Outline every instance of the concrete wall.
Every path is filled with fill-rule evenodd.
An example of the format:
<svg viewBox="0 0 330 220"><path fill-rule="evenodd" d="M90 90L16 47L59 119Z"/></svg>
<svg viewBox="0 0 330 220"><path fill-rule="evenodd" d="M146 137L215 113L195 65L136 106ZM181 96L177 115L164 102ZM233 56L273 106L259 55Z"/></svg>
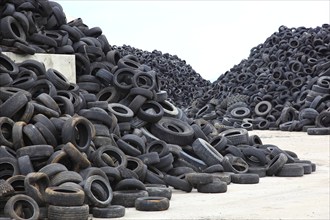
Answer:
<svg viewBox="0 0 330 220"><path fill-rule="evenodd" d="M18 63L28 59L36 60L45 64L46 69L52 68L55 69L64 75L70 82L75 83L76 81L75 55L57 54L43 54L39 53L32 55L25 55L17 54L10 52L2 52L2 53L11 58L14 62Z"/></svg>

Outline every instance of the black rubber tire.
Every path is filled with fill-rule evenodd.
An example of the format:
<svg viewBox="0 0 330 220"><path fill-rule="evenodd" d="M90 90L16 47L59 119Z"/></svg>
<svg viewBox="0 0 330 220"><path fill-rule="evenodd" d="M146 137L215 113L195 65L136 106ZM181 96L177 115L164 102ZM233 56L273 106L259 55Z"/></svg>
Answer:
<svg viewBox="0 0 330 220"><path fill-rule="evenodd" d="M128 122L133 118L134 114L132 110L126 106L122 104L118 103L110 103L108 106L108 110L116 116L118 120L118 122Z"/></svg>
<svg viewBox="0 0 330 220"><path fill-rule="evenodd" d="M248 165L243 159L239 157L231 156L226 155L223 159L222 161L222 165L224 169L224 171L228 172L239 173L246 173L248 170Z"/></svg>
<svg viewBox="0 0 330 220"><path fill-rule="evenodd" d="M277 172L276 172L275 176L282 177L300 177L304 175L304 170L303 166L293 163L287 163L289 164L284 164L284 166Z"/></svg>
<svg viewBox="0 0 330 220"><path fill-rule="evenodd" d="M135 205L135 201L137 198L144 197L148 196L148 192L144 190L126 190L124 191L113 191L113 196L112 205L120 205L128 208L129 207L134 207Z"/></svg>
<svg viewBox="0 0 330 220"><path fill-rule="evenodd" d="M0 145L6 145L4 146L12 147L13 145L13 138L12 133L13 127L15 122L11 119L7 117L0 117Z"/></svg>
<svg viewBox="0 0 330 220"><path fill-rule="evenodd" d="M149 196L164 197L169 199L170 200L172 196L172 189L166 186L167 185L157 184L145 184L146 188L146 192L147 191Z"/></svg>
<svg viewBox="0 0 330 220"><path fill-rule="evenodd" d="M93 162L99 167L109 166L111 165L113 167L119 167L121 166L126 167L127 165L127 159L125 154L117 147L115 147L110 145L106 145L97 149L94 153L94 157ZM112 164L109 164L101 158L104 153L108 155L112 158Z"/></svg>
<svg viewBox="0 0 330 220"><path fill-rule="evenodd" d="M248 144L248 134L247 130L240 128L234 128L223 131L219 135L226 137L229 141L230 140L233 145L246 144Z"/></svg>
<svg viewBox="0 0 330 220"><path fill-rule="evenodd" d="M194 134L194 131L189 124L180 120L174 118L164 117L161 120L156 123L151 125L151 133L157 137L160 138L166 142L171 144L186 145L190 144L192 142Z"/></svg>
<svg viewBox="0 0 330 220"><path fill-rule="evenodd" d="M110 206L102 208L97 207L93 207L92 209L92 213L94 218L119 218L125 216L125 207L120 205L110 205Z"/></svg>
<svg viewBox="0 0 330 220"><path fill-rule="evenodd" d="M69 220L78 220L76 219L83 220L87 220L89 216L89 207L88 205L76 206L59 206L49 205L48 210L48 219L51 220L60 220L64 219Z"/></svg>
<svg viewBox="0 0 330 220"><path fill-rule="evenodd" d="M223 157L220 153L216 151L216 149L207 142L204 140L200 138L197 138L192 144L193 149L197 156L203 160L208 166L211 166L216 164L220 164L222 161Z"/></svg>
<svg viewBox="0 0 330 220"><path fill-rule="evenodd" d="M266 167L255 167L249 166L248 171L247 173L251 173L258 174L260 178L262 177L266 177Z"/></svg>
<svg viewBox="0 0 330 220"><path fill-rule="evenodd" d="M160 162L159 154L156 152L149 152L151 153L142 154L137 156L137 158L141 159L144 164L147 165L152 165Z"/></svg>
<svg viewBox="0 0 330 220"><path fill-rule="evenodd" d="M26 195L21 194L17 194L17 195L12 196L7 202L4 208L4 212L5 216L8 216L12 218L12 219L21 220L27 219L32 220L37 219L39 218L40 210L38 204L30 197ZM29 208L29 213L32 213L32 215L27 218L24 217L19 215L20 214L16 213L15 208L20 202L24 202L22 203Z"/></svg>
<svg viewBox="0 0 330 220"><path fill-rule="evenodd" d="M249 108L245 107L237 107L233 109L230 112L231 116L234 118L240 119L247 118L249 117L251 112Z"/></svg>
<svg viewBox="0 0 330 220"><path fill-rule="evenodd" d="M79 183L83 181L81 175L76 172L72 171L62 171L53 176L50 180L50 186L58 186L66 182L70 182Z"/></svg>
<svg viewBox="0 0 330 220"><path fill-rule="evenodd" d="M192 185L195 187L199 185L202 185L207 184L213 182L213 176L211 174L207 173L186 173L185 175L185 179Z"/></svg>
<svg viewBox="0 0 330 220"><path fill-rule="evenodd" d="M48 204L58 206L79 206L83 205L85 197L85 195L84 191L80 189L67 186L59 186L57 187L47 187L45 191L45 200Z"/></svg>
<svg viewBox="0 0 330 220"><path fill-rule="evenodd" d="M38 172L40 172L44 173L50 178L51 178L55 175L63 171L68 171L66 167L62 164L58 163L53 163L49 164L41 168Z"/></svg>
<svg viewBox="0 0 330 220"><path fill-rule="evenodd" d="M266 173L268 176L272 176L274 175L281 170L283 166L287 163L288 158L287 157L284 153L279 153L281 154L276 155L269 163L266 168L267 169Z"/></svg>
<svg viewBox="0 0 330 220"><path fill-rule="evenodd" d="M35 172L33 173L29 173L25 178L24 183L24 187L27 195L34 199L40 206L45 205L45 199L44 194L45 196L45 190L49 185L50 182L48 176L44 173L39 172Z"/></svg>
<svg viewBox="0 0 330 220"><path fill-rule="evenodd" d="M257 104L255 107L255 113L257 116L264 117L270 113L272 109L272 104L268 101L262 101L258 103Z"/></svg>
<svg viewBox="0 0 330 220"><path fill-rule="evenodd" d="M10 97L0 105L0 110L2 118L3 117L7 117L11 118L25 106L29 100L28 99L25 93L26 92L20 91Z"/></svg>
<svg viewBox="0 0 330 220"><path fill-rule="evenodd" d="M227 192L227 186L226 182L221 181L219 178L213 178L213 181L211 182L210 183L197 185L197 191L201 193L223 193Z"/></svg>
<svg viewBox="0 0 330 220"><path fill-rule="evenodd" d="M7 179L11 177L19 174L19 169L16 158L6 157L2 157L4 158L0 158L0 168L1 166L0 173L0 179Z"/></svg>
<svg viewBox="0 0 330 220"><path fill-rule="evenodd" d="M163 211L168 209L169 207L169 199L168 199L165 197L153 197L147 196L149 197L141 197L136 199L135 202L135 206L136 210L143 211Z"/></svg>
<svg viewBox="0 0 330 220"><path fill-rule="evenodd" d="M261 150L253 147L247 147L249 148L245 148L241 149L242 152L246 161L249 165L253 165L262 166L266 165L267 161L265 153Z"/></svg>
<svg viewBox="0 0 330 220"><path fill-rule="evenodd" d="M89 203L97 207L107 207L111 202L113 198L113 194L112 189L108 180L102 177L103 176L94 175L89 177L84 181L84 191L88 199ZM105 196L106 195L105 200L104 200L101 198L97 197L97 195L95 195L92 189L94 183L97 183L101 185L104 191Z"/></svg>
<svg viewBox="0 0 330 220"><path fill-rule="evenodd" d="M153 101L147 101L141 106L137 113L137 117L138 117L143 120L150 123L156 123L162 118L164 114L164 110L162 106L157 102Z"/></svg>
<svg viewBox="0 0 330 220"><path fill-rule="evenodd" d="M92 165L91 164L89 160L75 147L72 143L68 142L62 148L63 151L67 153L67 154L74 163L79 166L79 168L83 169L88 167Z"/></svg>
<svg viewBox="0 0 330 220"><path fill-rule="evenodd" d="M54 152L54 148L50 145L30 145L32 146L27 146L20 148L16 151L16 156L19 157L26 155L27 155L31 158L32 162L33 160L46 159L50 157Z"/></svg>
<svg viewBox="0 0 330 220"><path fill-rule="evenodd" d="M165 175L164 178L164 182L165 180L166 184L171 186L175 188L175 189L179 189L186 192L191 192L193 187L192 186L188 181L179 177L169 175Z"/></svg>
<svg viewBox="0 0 330 220"><path fill-rule="evenodd" d="M70 142L82 152L86 152L90 145L92 140L95 136L95 129L92 123L87 119L81 116L77 116L69 119L64 122L61 135L63 143L65 143ZM77 135L77 131L79 134L79 138L77 141Z"/></svg>
<svg viewBox="0 0 330 220"><path fill-rule="evenodd" d="M205 173L211 173L224 172L224 168L223 167L221 164L217 164L210 166L203 170L202 172Z"/></svg>
<svg viewBox="0 0 330 220"><path fill-rule="evenodd" d="M116 184L115 189L116 191L127 190L146 190L145 185L139 180L135 179L131 178L133 179L124 179L120 181Z"/></svg>
<svg viewBox="0 0 330 220"><path fill-rule="evenodd" d="M330 128L322 127L320 128L308 128L307 130L307 134L310 135L330 135Z"/></svg>
<svg viewBox="0 0 330 220"><path fill-rule="evenodd" d="M17 162L20 172L21 175L26 175L32 172L34 172L34 169L29 156L27 155L20 157L17 158Z"/></svg>
<svg viewBox="0 0 330 220"><path fill-rule="evenodd" d="M1 179L0 180L0 198L2 198L13 195L15 192L15 191L11 184L6 181L7 180Z"/></svg>
<svg viewBox="0 0 330 220"><path fill-rule="evenodd" d="M233 183L242 184L255 184L259 183L259 175L257 174L249 173L245 173L243 174L232 174L231 178L231 182Z"/></svg>

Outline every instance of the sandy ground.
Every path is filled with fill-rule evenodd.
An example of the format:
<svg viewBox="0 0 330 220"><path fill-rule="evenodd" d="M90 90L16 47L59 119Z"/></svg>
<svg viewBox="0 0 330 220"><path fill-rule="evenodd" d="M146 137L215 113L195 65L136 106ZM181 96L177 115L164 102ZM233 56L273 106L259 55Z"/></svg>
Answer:
<svg viewBox="0 0 330 220"><path fill-rule="evenodd" d="M253 131L248 134L258 134L264 143L278 145L281 149L295 151L300 159L307 159L317 164L317 169L314 173L300 177L289 178L281 177L269 177L261 178L259 184L244 185L240 184L229 184L227 193L215 194L205 194L199 193L195 190L190 193L185 193L174 189L169 210L158 212L144 212L138 211L133 208L127 208L125 216L119 219L330 219L329 208L329 158L330 136L311 136L306 133L300 132L260 131Z"/></svg>

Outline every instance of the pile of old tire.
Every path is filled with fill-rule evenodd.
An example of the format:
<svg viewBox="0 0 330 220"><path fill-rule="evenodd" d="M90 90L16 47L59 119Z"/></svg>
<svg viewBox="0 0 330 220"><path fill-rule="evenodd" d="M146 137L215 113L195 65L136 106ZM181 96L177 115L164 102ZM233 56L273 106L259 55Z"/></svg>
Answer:
<svg viewBox="0 0 330 220"><path fill-rule="evenodd" d="M191 119L180 109L167 100L167 93L159 89L156 73L146 66L137 62L134 56L126 56L116 61L113 74L105 69L100 69L93 75L78 75L78 84L69 83L64 75L53 69L45 69L44 64L30 59L17 64L0 52L0 76L5 76L8 80L0 89L0 216L16 219L87 219L89 215L107 218L124 216L126 207L133 207L142 211L160 211L168 209L172 191L166 185L190 193L194 187L200 193L225 193L229 183L250 184L258 183L261 176L302 176L315 170L315 164L307 160L300 160L294 152L282 150L276 146L262 143L258 136L248 134L247 129L216 127L202 119ZM111 51L107 54L114 56L119 52Z"/></svg>
<svg viewBox="0 0 330 220"><path fill-rule="evenodd" d="M306 131L310 134L330 134L330 33L330 25L325 24L320 27L312 28L299 27L295 28L289 28L282 26L263 43L251 49L249 57L245 59L221 76L213 83L212 88L188 107L187 111L188 117L203 118L210 121L214 120L227 126L242 127L250 129L279 129L285 131Z"/></svg>
<svg viewBox="0 0 330 220"><path fill-rule="evenodd" d="M175 102L177 106L182 107L188 106L193 100L201 96L206 91L211 82L205 80L188 65L176 56L172 56L168 54L163 54L159 51L150 52L139 50L129 46L115 47L111 47L99 27L90 28L79 19L67 23L65 14L61 5L53 1L41 0L9 0L0 2L0 44L3 51L8 51L25 54L44 53L75 54L76 58L78 75L87 74L95 74L98 69L104 68L112 72L114 65L108 62L108 52L112 49L117 49L121 56L134 55L139 59L140 63L149 65L153 70L157 72L161 82L160 88L168 91L169 98Z"/></svg>
<svg viewBox="0 0 330 220"><path fill-rule="evenodd" d="M128 45L124 45L122 46L112 46L112 48L118 51L123 56L129 55L133 55L139 58L140 63L150 66L156 73L157 71L160 81L160 89L168 91L168 98L178 107L183 109L190 105L193 101L203 96L203 94L207 92L211 85L210 81L203 79L190 65L186 64L186 60L182 60L176 55L172 55L168 53L162 53L161 51L155 50L151 52L138 49Z"/></svg>

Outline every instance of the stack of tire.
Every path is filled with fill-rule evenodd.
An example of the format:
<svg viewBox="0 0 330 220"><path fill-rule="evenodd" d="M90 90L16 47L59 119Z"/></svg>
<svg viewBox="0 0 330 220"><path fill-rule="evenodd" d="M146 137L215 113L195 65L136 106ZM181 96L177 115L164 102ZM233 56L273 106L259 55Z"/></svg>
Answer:
<svg viewBox="0 0 330 220"><path fill-rule="evenodd" d="M325 24L320 27L310 28L301 27L297 28L289 28L282 26L263 43L251 49L249 57L245 59L221 76L212 84L212 88L201 98L187 108L188 116L198 118L202 117L207 120L215 119L226 125L237 127L243 127L251 129L279 129L285 131L306 131L310 134L330 134L330 59L330 50L329 43L330 25Z"/></svg>
<svg viewBox="0 0 330 220"><path fill-rule="evenodd" d="M6 29L1 29L1 43L7 44L2 49L25 53L39 51L75 51L78 84L68 82L63 74L53 69L46 69L43 63L31 60L16 63L0 52L0 217L16 219L87 219L90 214L96 217L119 217L125 214L125 207L133 207L145 211L160 211L168 209L171 192L166 186L170 186L188 192L194 188L203 193L226 193L228 183L253 184L258 183L261 176L302 176L315 170L315 164L307 160L300 160L294 152L281 150L278 146L263 144L258 136L249 136L246 129L238 128L233 129L210 123L206 120L188 118L184 112L167 100L167 92L160 89L158 74L146 65L142 65L135 55L120 56L119 52L111 49L99 28L89 28L79 19L66 24L64 13L57 3L45 1L8 1L0 3L2 14L0 22ZM52 30L51 34L46 35L48 29ZM25 22L24 15L28 20L29 25ZM63 34L62 38L54 33ZM37 33L33 39L31 33ZM9 20L11 25L5 25Z"/></svg>
<svg viewBox="0 0 330 220"><path fill-rule="evenodd" d="M138 57L140 62L149 66L158 73L160 80L160 88L167 91L169 99L179 108L185 108L191 104L195 100L202 97L205 92L207 92L211 85L210 81L203 79L190 65L186 64L186 60L182 60L176 55L171 55L167 53L163 53L157 50L150 52L135 48L128 45L124 45L122 46L113 46L112 48L119 51L122 56L130 55L134 55Z"/></svg>

